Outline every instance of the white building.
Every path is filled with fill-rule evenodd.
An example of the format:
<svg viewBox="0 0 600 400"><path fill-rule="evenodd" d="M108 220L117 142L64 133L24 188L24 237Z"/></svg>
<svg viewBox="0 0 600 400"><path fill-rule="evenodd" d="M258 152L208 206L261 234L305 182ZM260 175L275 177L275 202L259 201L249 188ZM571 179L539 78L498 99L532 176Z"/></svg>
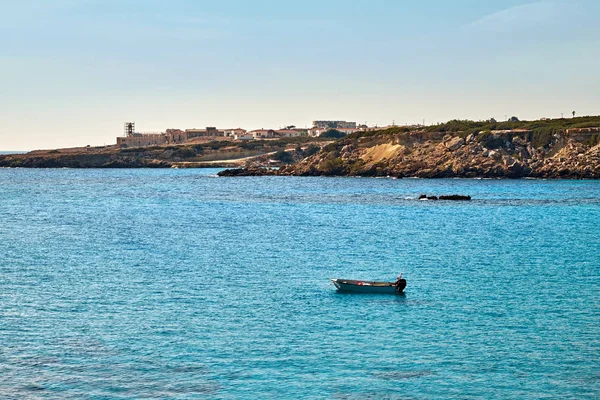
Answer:
<svg viewBox="0 0 600 400"><path fill-rule="evenodd" d="M302 132L298 130L292 129L281 129L283 130L278 130L274 132L280 137L283 138L289 138L298 137L302 136Z"/></svg>
<svg viewBox="0 0 600 400"><path fill-rule="evenodd" d="M223 130L225 138L226 137L235 137L235 135L242 135L247 133L248 132L244 129L240 128L235 128L237 129L227 129Z"/></svg>
<svg viewBox="0 0 600 400"><path fill-rule="evenodd" d="M313 128L309 130L309 136L315 137L319 137L322 134L328 131L333 129L338 131L347 135L348 135L356 132L360 130L357 128Z"/></svg>
<svg viewBox="0 0 600 400"><path fill-rule="evenodd" d="M232 137L236 140L253 140L254 138L254 136L250 133L245 132L243 133L236 134Z"/></svg>
<svg viewBox="0 0 600 400"><path fill-rule="evenodd" d="M255 130L248 132L249 134L253 135L254 139L260 139L273 138L275 133L275 131L271 129L261 129L259 130Z"/></svg>

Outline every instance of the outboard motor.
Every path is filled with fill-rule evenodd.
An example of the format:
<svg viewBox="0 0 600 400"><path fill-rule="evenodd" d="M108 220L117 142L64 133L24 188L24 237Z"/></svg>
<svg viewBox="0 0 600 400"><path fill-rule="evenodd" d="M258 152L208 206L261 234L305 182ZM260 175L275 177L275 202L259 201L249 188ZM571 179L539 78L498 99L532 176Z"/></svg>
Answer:
<svg viewBox="0 0 600 400"><path fill-rule="evenodd" d="M400 279L398 279L395 284L397 293L402 293L404 290L407 284L406 280L402 278Z"/></svg>

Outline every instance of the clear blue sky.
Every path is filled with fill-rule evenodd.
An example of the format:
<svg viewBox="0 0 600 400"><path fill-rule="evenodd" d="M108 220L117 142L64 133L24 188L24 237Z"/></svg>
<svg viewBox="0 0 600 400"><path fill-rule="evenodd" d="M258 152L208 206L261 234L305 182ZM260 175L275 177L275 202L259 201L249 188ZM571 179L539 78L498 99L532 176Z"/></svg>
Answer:
<svg viewBox="0 0 600 400"><path fill-rule="evenodd" d="M20 150L114 143L124 121L134 120L141 131L212 126L223 128L274 128L290 124L304 126L316 119L344 119L375 124L435 122L456 118L480 119L515 115L521 118L559 117L561 113L600 114L600 0L554 0L533 2L513 0L354 0L252 1L230 0L92 0L14 1L0 0L0 150Z"/></svg>

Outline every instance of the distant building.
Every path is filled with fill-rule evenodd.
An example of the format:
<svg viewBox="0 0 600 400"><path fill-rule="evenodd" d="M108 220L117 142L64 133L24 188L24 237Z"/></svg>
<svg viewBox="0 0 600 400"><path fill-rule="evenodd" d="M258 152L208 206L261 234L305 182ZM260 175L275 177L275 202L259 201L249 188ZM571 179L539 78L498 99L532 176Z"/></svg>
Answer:
<svg viewBox="0 0 600 400"><path fill-rule="evenodd" d="M155 145L161 145L167 143L167 138L166 134L162 133L134 133L125 137L117 137L117 146L124 147L139 147Z"/></svg>
<svg viewBox="0 0 600 400"><path fill-rule="evenodd" d="M237 129L227 129L223 130L225 138L226 137L235 137L235 135L242 135L246 133L247 132L245 129L239 128L235 128Z"/></svg>
<svg viewBox="0 0 600 400"><path fill-rule="evenodd" d="M359 131L358 128L354 127L355 128L339 128L335 129L347 135L349 135Z"/></svg>
<svg viewBox="0 0 600 400"><path fill-rule="evenodd" d="M308 135L311 137L316 137L321 136L319 135L329 129L323 128L312 128L308 130Z"/></svg>
<svg viewBox="0 0 600 400"><path fill-rule="evenodd" d="M338 121L313 121L313 127L315 128L330 129L347 129L354 128L354 130L357 126L356 122Z"/></svg>
<svg viewBox="0 0 600 400"><path fill-rule="evenodd" d="M248 133L253 135L254 139L258 139L273 138L275 135L275 131L271 129L262 129L258 130L253 130Z"/></svg>
<svg viewBox="0 0 600 400"><path fill-rule="evenodd" d="M208 136L213 136L215 137L220 136L224 136L224 132L223 131L219 131L216 127L207 127L206 130L208 134Z"/></svg>
<svg viewBox="0 0 600 400"><path fill-rule="evenodd" d="M275 131L275 135L279 136L281 138L289 138L298 137L302 136L302 131L295 129L280 129L282 130L277 130Z"/></svg>
<svg viewBox="0 0 600 400"><path fill-rule="evenodd" d="M179 129L168 129L166 130L166 134L167 142L170 144L174 144L183 143L187 141L188 139L188 133Z"/></svg>
<svg viewBox="0 0 600 400"><path fill-rule="evenodd" d="M356 131L364 132L368 132L375 131L383 130L394 127L399 127L398 125L380 126L369 126L362 124L357 126Z"/></svg>
<svg viewBox="0 0 600 400"><path fill-rule="evenodd" d="M236 134L232 137L236 140L254 140L255 137L250 133L246 132L242 133Z"/></svg>
<svg viewBox="0 0 600 400"><path fill-rule="evenodd" d="M355 127L356 128L313 128L308 131L309 136L314 137L318 137L322 134L332 129L334 129L346 135L348 135L356 132L360 130L359 129Z"/></svg>
<svg viewBox="0 0 600 400"><path fill-rule="evenodd" d="M188 129L185 131L188 135L188 139L191 139L197 137L215 137L224 136L224 132L223 131L219 131L216 127L208 127L204 129Z"/></svg>
<svg viewBox="0 0 600 400"><path fill-rule="evenodd" d="M226 136L226 132L215 127L208 127L204 129L188 129L184 131L180 129L168 129L163 133L139 133L134 131L135 127L135 123L125 123L125 137L117 137L117 145L123 147L139 147L155 145L172 144L180 144L185 143L195 138L202 137L209 138ZM239 128L227 130L227 136L231 137L237 135L245 134L246 130Z"/></svg>
<svg viewBox="0 0 600 400"><path fill-rule="evenodd" d="M124 147L140 147L152 145L160 145L166 143L167 141L166 135L163 133L139 133L135 131L135 122L125 122L124 127L124 137L117 137L117 146Z"/></svg>

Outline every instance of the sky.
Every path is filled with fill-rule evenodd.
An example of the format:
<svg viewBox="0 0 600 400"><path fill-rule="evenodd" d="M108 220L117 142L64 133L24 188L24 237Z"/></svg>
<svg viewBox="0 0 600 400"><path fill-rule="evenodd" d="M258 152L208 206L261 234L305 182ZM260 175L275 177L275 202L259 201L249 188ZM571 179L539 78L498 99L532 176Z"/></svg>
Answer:
<svg viewBox="0 0 600 400"><path fill-rule="evenodd" d="M346 120L375 125L433 123L456 119L505 119L505 115L528 119L565 116L575 110L578 115L600 115L600 31L598 24L600 1L596 0L304 0L209 0L0 0L0 150L21 150L114 144L126 121L135 121L137 130L143 132L206 127L258 129L294 125L309 128L313 120Z"/></svg>

